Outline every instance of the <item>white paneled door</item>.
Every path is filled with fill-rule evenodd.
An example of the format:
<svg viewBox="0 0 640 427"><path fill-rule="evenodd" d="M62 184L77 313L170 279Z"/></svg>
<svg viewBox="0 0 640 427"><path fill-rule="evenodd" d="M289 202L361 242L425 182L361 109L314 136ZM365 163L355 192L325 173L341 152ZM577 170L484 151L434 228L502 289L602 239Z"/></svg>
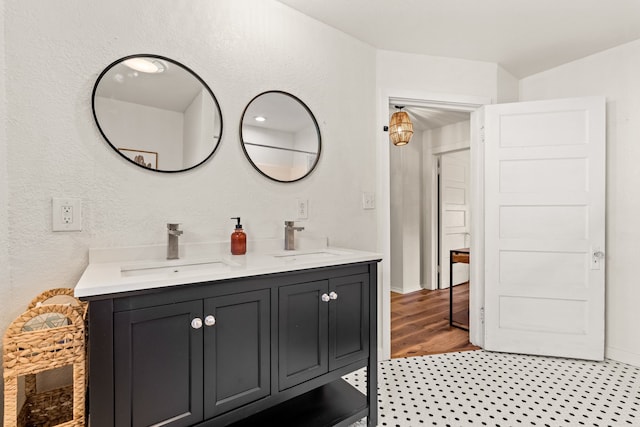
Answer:
<svg viewBox="0 0 640 427"><path fill-rule="evenodd" d="M598 97L493 105L485 107L484 143L485 151L485 345L486 350L598 360L604 357L605 140L605 99Z"/></svg>
<svg viewBox="0 0 640 427"><path fill-rule="evenodd" d="M440 201L439 205L440 211L440 288L448 288L450 284L450 250L468 247L470 226L469 216L470 168L470 161L469 150L442 154L440 160ZM469 281L469 264L458 263L453 265L453 286L462 283Z"/></svg>

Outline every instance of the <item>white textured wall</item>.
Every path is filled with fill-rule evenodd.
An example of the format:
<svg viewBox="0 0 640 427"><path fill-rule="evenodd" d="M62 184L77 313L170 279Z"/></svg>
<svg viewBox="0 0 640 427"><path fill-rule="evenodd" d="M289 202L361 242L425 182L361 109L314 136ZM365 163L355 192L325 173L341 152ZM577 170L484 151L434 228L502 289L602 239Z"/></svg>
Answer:
<svg viewBox="0 0 640 427"><path fill-rule="evenodd" d="M0 301L11 301L11 293L9 265L9 253L8 248L10 228L8 218L9 206L7 163L7 140L6 131L7 119L6 77L4 15L5 17L5 2L0 2ZM11 313L3 307L0 311L0 324L3 334L5 328L12 319Z"/></svg>
<svg viewBox="0 0 640 427"><path fill-rule="evenodd" d="M7 101L8 181L11 231L8 244L12 273L11 281L0 281L0 292L14 291L9 303L4 298L2 331L36 293L55 286L74 286L87 264L87 248L165 243L167 219L182 221L185 242L227 239L233 228L232 216L242 216L249 238L281 237L284 219L292 219L296 197L309 199L309 220L304 223L305 233L328 236L332 245L368 250L376 250L376 215L361 209L361 190L375 188L375 150L371 149L375 118L375 52L371 47L272 0L121 0L111 1L88 0L6 1L6 67ZM100 71L119 57L139 52L165 55L190 67L208 83L220 103L224 121L224 133L219 150L205 165L185 173L161 174L135 167L119 157L102 139L91 115L91 90ZM238 124L244 107L256 94L274 89L287 91L305 100L320 124L324 148L318 168L305 180L292 184L273 183L257 173L246 160L239 143ZM84 221L83 232L57 233L51 232L51 196L82 197ZM0 228L6 229L6 203L0 203Z"/></svg>
<svg viewBox="0 0 640 427"><path fill-rule="evenodd" d="M0 4L0 301L5 302L0 308L0 324L2 335L14 316L13 311L8 308L13 305L12 290L10 283L9 236L11 232L8 215L9 211L9 203L7 163L7 157L8 141L6 132L7 122L6 74L5 47L5 4L3 0ZM4 405L0 405L0 417L4 416ZM0 352L2 349L2 343L0 343ZM0 396L3 396L3 391L0 391Z"/></svg>
<svg viewBox="0 0 640 427"><path fill-rule="evenodd" d="M640 70L640 39L526 78L520 81L520 96L523 101L555 98L603 95L607 100L607 133L606 272L606 356L640 366L640 336L637 329L640 324L640 287L638 283L637 255L640 238Z"/></svg>

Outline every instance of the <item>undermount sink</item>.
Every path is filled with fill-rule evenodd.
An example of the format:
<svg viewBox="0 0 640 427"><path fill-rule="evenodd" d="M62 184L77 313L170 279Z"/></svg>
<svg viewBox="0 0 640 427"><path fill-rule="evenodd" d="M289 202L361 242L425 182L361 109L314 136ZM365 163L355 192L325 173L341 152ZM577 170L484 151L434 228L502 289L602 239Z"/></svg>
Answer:
<svg viewBox="0 0 640 427"><path fill-rule="evenodd" d="M298 252L290 253L282 253L271 255L275 258L281 260L290 262L299 261L313 261L327 259L337 257L337 256L349 254L350 252L321 250L315 251Z"/></svg>
<svg viewBox="0 0 640 427"><path fill-rule="evenodd" d="M169 275L184 274L198 274L221 270L238 264L220 259L218 260L196 261L191 262L177 263L174 261L157 262L152 264L131 266L125 266L121 267L121 277L130 277L163 274Z"/></svg>

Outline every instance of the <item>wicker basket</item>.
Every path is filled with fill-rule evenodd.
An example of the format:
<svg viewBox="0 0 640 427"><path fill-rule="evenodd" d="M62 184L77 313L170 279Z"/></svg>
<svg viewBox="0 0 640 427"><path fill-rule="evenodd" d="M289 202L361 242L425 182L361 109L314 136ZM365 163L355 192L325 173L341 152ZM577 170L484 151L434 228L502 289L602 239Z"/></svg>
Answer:
<svg viewBox="0 0 640 427"><path fill-rule="evenodd" d="M73 297L73 289L54 289L42 293L29 304L29 308L10 324L3 339L4 395L4 427L25 426L85 426L86 356L86 338L85 317L87 304L74 299L71 304L42 304L54 297L63 295ZM73 384L53 390L37 393L35 374L69 365L73 366ZM25 376L25 390L26 400L20 411L17 407L18 380L19 376ZM56 319L56 324L48 325L49 319ZM29 327L37 323L41 329Z"/></svg>

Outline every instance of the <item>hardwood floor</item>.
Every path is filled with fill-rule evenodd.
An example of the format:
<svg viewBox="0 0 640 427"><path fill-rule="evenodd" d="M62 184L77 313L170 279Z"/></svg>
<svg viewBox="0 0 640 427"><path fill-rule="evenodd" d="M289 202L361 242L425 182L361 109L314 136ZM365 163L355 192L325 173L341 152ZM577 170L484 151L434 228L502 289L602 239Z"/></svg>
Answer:
<svg viewBox="0 0 640 427"><path fill-rule="evenodd" d="M407 294L391 293L391 357L395 358L444 353L458 351L475 350L480 348L470 344L467 331L449 326L449 289L440 290L423 290ZM468 312L469 284L465 283L454 287L454 320L468 325Z"/></svg>

